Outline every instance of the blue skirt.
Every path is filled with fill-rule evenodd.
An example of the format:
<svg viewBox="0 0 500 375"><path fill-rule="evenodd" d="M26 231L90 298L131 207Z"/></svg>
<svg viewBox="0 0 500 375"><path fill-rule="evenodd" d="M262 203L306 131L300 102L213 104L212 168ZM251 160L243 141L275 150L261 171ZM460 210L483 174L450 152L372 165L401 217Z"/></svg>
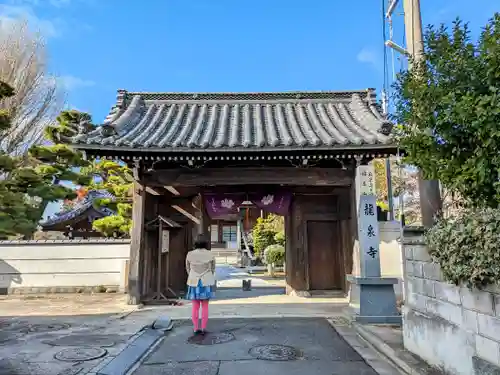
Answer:
<svg viewBox="0 0 500 375"><path fill-rule="evenodd" d="M188 286L187 294L186 294L185 298L189 300L207 300L214 297L215 295L213 286L203 286L201 280L200 281L199 279L197 287Z"/></svg>

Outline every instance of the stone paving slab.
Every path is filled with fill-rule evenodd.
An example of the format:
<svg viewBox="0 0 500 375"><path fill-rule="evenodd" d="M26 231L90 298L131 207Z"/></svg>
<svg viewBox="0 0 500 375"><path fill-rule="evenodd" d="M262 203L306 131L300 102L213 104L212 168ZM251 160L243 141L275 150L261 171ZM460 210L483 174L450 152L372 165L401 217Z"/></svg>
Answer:
<svg viewBox="0 0 500 375"><path fill-rule="evenodd" d="M52 317L43 317L25 316L16 318L4 317L0 319L0 375L83 375L92 371L106 361L118 355L144 325L144 320L129 320L119 319L114 313L105 315ZM81 360L92 356L92 352L105 352L98 358L90 360ZM68 358L68 355L75 360L65 361L60 359Z"/></svg>
<svg viewBox="0 0 500 375"><path fill-rule="evenodd" d="M209 334L201 341L192 340L192 328L189 321L178 321L161 344L148 356L134 373L134 375L150 374L155 375L206 374L206 375L257 374L289 375L306 373L310 375L348 375L352 374L373 375L377 374L349 344L335 331L326 319L318 318L270 318L266 319L212 319L209 323ZM221 343L216 339L221 335L226 338L232 334L235 339ZM288 359L285 354L296 353L296 358ZM260 360L255 353L261 353ZM211 341L216 343L211 346ZM264 360L268 358L275 360Z"/></svg>

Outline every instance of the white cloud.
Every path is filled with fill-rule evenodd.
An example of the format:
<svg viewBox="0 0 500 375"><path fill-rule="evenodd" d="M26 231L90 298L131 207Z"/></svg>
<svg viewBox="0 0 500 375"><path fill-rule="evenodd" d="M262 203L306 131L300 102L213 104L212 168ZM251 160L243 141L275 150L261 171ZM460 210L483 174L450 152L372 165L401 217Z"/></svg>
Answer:
<svg viewBox="0 0 500 375"><path fill-rule="evenodd" d="M32 8L28 6L4 5L0 5L0 29L8 29L15 22L22 20L26 21L30 26L30 28L41 33L46 37L55 37L59 35L57 24L59 20L51 20L39 18L34 12Z"/></svg>
<svg viewBox="0 0 500 375"><path fill-rule="evenodd" d="M82 88L85 88L95 86L95 82L91 80L88 80L73 76L69 75L59 77L59 80L66 90L71 91Z"/></svg>
<svg viewBox="0 0 500 375"><path fill-rule="evenodd" d="M365 47L361 49L357 55L357 59L359 62L369 64L373 66L378 69L381 65L382 61L379 57L379 54L371 48L367 47Z"/></svg>

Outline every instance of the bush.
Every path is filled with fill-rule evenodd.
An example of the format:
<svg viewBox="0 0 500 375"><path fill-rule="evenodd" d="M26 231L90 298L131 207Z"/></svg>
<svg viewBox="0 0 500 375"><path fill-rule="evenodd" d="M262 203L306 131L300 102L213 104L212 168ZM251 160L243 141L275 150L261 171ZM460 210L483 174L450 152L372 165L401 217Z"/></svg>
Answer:
<svg viewBox="0 0 500 375"><path fill-rule="evenodd" d="M253 229L253 238L254 252L256 256L260 256L267 247L276 243L274 239L276 232L270 224L268 220L262 218L258 218L256 224Z"/></svg>
<svg viewBox="0 0 500 375"><path fill-rule="evenodd" d="M284 231L280 231L275 234L274 239L275 243L280 245L285 246L285 235Z"/></svg>
<svg viewBox="0 0 500 375"><path fill-rule="evenodd" d="M487 285L496 283L500 278L500 210L488 208L486 209L468 209L461 212L454 217L441 219L426 234L429 253L435 262L440 264L443 275L446 280L457 285L465 284L469 287L481 288Z"/></svg>
<svg viewBox="0 0 500 375"><path fill-rule="evenodd" d="M267 265L268 264L273 264L273 263L277 266L283 266L285 259L285 249L282 245L276 244L267 247L264 252L264 257Z"/></svg>

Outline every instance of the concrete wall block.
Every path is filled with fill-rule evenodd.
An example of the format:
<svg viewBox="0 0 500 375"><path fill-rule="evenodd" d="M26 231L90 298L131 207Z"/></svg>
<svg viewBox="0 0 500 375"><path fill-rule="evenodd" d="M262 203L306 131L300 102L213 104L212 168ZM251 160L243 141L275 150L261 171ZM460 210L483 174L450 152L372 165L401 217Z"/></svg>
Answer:
<svg viewBox="0 0 500 375"><path fill-rule="evenodd" d="M424 276L424 269L425 263L417 261L412 261L413 265L413 275L417 277L423 278Z"/></svg>
<svg viewBox="0 0 500 375"><path fill-rule="evenodd" d="M494 295L495 312L495 316L500 317L500 296L498 295Z"/></svg>
<svg viewBox="0 0 500 375"><path fill-rule="evenodd" d="M455 286L455 285L443 282L439 282L435 281L434 284L434 290L436 298L448 302L459 305L461 304L461 300L460 296L459 287Z"/></svg>
<svg viewBox="0 0 500 375"><path fill-rule="evenodd" d="M462 325L465 330L469 332L479 333L478 322L478 313L464 308L462 308Z"/></svg>
<svg viewBox="0 0 500 375"><path fill-rule="evenodd" d="M424 295L434 298L436 297L435 291L435 287L434 287L436 282L433 280L431 280L423 279L423 291L422 291Z"/></svg>
<svg viewBox="0 0 500 375"><path fill-rule="evenodd" d="M495 365L500 366L500 344L497 342L482 336L478 335L476 337L476 351L477 355L485 360L490 362Z"/></svg>
<svg viewBox="0 0 500 375"><path fill-rule="evenodd" d="M413 258L413 247L409 246L405 246L404 248L405 254L405 259L408 260L412 260Z"/></svg>
<svg viewBox="0 0 500 375"><path fill-rule="evenodd" d="M421 295L425 294L423 292L424 288L423 286L424 280L420 278L412 277L413 278L408 278L408 284L411 289L413 293L421 294Z"/></svg>
<svg viewBox="0 0 500 375"><path fill-rule="evenodd" d="M500 294L500 285L498 284L489 284L491 285L487 285L483 290L494 294Z"/></svg>
<svg viewBox="0 0 500 375"><path fill-rule="evenodd" d="M413 293L409 291L408 292L406 295L405 305L412 306L416 306L416 301L418 297L419 296L415 293Z"/></svg>
<svg viewBox="0 0 500 375"><path fill-rule="evenodd" d="M442 275L440 267L440 265L436 263L430 262L432 263L423 263L423 273L425 278L440 281L442 281Z"/></svg>
<svg viewBox="0 0 500 375"><path fill-rule="evenodd" d="M461 287L460 292L461 300L464 307L470 310L478 311L478 312L494 316L495 314L495 309L494 298L492 294L488 292L482 291L475 289L470 289L466 287Z"/></svg>
<svg viewBox="0 0 500 375"><path fill-rule="evenodd" d="M461 327L462 321L462 311L461 307L450 303L438 300L434 300L437 301L437 314L443 318L456 325Z"/></svg>
<svg viewBox="0 0 500 375"><path fill-rule="evenodd" d="M405 269L406 275L404 276L414 276L414 266L412 261L410 260L406 260L405 263Z"/></svg>
<svg viewBox="0 0 500 375"><path fill-rule="evenodd" d="M429 310L428 306L430 305L431 301L429 301L430 298L426 296L419 294L413 294L414 298L414 302L413 305L416 310L423 312L425 312Z"/></svg>
<svg viewBox="0 0 500 375"><path fill-rule="evenodd" d="M477 319L478 317L478 330L481 335L489 338L497 342L500 342L500 319L487 315L479 313Z"/></svg>
<svg viewBox="0 0 500 375"><path fill-rule="evenodd" d="M427 247L422 245L417 245L412 247L413 251L412 250L413 259L416 260L426 262L432 262L432 259L429 254L427 250Z"/></svg>

